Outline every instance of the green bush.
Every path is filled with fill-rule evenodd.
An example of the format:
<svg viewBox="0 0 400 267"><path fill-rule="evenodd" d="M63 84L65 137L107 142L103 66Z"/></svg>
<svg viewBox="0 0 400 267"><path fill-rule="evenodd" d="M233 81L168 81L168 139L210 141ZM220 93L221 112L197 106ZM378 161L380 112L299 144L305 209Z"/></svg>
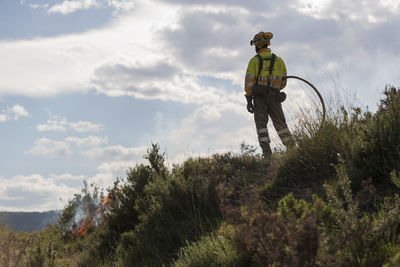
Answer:
<svg viewBox="0 0 400 267"><path fill-rule="evenodd" d="M254 169L257 165L259 159L253 155L251 151L247 150L237 156L230 153L219 155L214 155L208 158L190 158L180 165L175 165L170 172L164 165L164 159L155 148L154 152L160 156L147 157L157 159L153 166L157 166L157 168L152 167L152 177L148 183L140 188L144 189L135 202L134 208L138 213L139 222L133 230L126 232L122 235L117 258L121 266L147 266L167 264L176 257L180 248L189 242L194 242L217 227L222 219L220 208L221 195L217 189L226 183L236 188L241 188L251 182L252 175L246 175L242 172Z"/></svg>
<svg viewBox="0 0 400 267"><path fill-rule="evenodd" d="M368 112L362 114L359 110L349 118L346 130L348 134L351 138L347 139L346 148L344 156L348 173L352 183L352 187L355 191L360 189L362 181L371 178L373 183L380 191L385 192L385 195L391 194L393 186L390 173L394 170L400 170L400 91L393 87L387 87L384 92L385 97L381 102L378 111L373 115Z"/></svg>
<svg viewBox="0 0 400 267"><path fill-rule="evenodd" d="M125 266L146 266L165 264L172 259L182 245L187 241L197 240L201 235L210 231L217 225L220 217L218 197L215 189L218 182L217 175L211 166L206 166L207 162L200 164L200 160L189 160L181 167L175 167L172 175L155 177L153 181L145 186L142 197L138 200L135 206L139 213L140 222L132 231L123 233L119 249L120 255ZM186 171L191 168L190 172Z"/></svg>
<svg viewBox="0 0 400 267"><path fill-rule="evenodd" d="M323 184L336 178L336 174L334 165L338 163L339 155L343 150L343 140L345 136L340 128L340 123L338 119L332 118L328 118L320 129L317 127L308 128L302 132L298 132L296 138L297 146L279 157L278 164L273 167L277 169L277 173L272 182L267 183L262 193L263 198L269 206L276 207L277 201L290 192L292 192L295 196L310 200L313 193L316 193L320 195L324 195Z"/></svg>
<svg viewBox="0 0 400 267"><path fill-rule="evenodd" d="M230 241L222 236L218 236L210 235L201 238L198 242L188 243L186 247L184 247L180 250L178 258L171 266L176 267L199 267L203 266L206 267L210 266L221 267L227 267L244 266L240 259L240 255L233 245L230 242Z"/></svg>

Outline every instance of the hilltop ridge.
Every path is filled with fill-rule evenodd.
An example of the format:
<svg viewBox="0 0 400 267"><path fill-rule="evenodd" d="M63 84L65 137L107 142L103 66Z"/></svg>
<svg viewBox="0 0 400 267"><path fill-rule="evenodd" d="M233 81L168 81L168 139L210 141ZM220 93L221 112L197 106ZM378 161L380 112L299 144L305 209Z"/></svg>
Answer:
<svg viewBox="0 0 400 267"><path fill-rule="evenodd" d="M275 151L271 164L267 169L253 147L242 143L240 153L215 154L208 157L189 158L181 164L168 168L157 144L152 145L145 156L148 164L139 164L127 170L126 178L116 181L113 187L105 191L86 183L80 194L76 194L61 213L58 223L33 236L34 241L24 248L24 262L31 266L260 266L272 265L293 266L373 266L377 265L394 266L400 264L400 196L400 90L393 87L386 87L378 109L374 114L356 107L343 108L328 115L322 128L316 121L303 121L293 134L296 141L296 147L286 151Z"/></svg>

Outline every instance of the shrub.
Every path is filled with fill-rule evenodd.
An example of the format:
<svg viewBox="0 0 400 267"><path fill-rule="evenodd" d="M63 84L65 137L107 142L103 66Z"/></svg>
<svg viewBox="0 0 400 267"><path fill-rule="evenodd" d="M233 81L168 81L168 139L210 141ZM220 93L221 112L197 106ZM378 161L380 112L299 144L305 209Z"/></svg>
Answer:
<svg viewBox="0 0 400 267"><path fill-rule="evenodd" d="M189 242L194 242L217 227L222 219L220 209L220 194L216 189L223 184L233 184L237 187L247 183L246 178L250 177L241 173L248 169L253 169L257 164L257 160L250 152L239 155L233 155L229 153L221 155L214 155L209 158L190 158L181 165L175 165L173 169L169 172L163 164L163 157L159 156L150 157L158 160L157 168L162 171L156 172L156 168L152 168L153 177L143 187L135 203L134 207L138 214L139 223L133 229L122 234L117 257L119 264L124 266L158 265L170 263L176 257L180 248Z"/></svg>
<svg viewBox="0 0 400 267"><path fill-rule="evenodd" d="M359 110L353 114L347 125L346 130L350 138L346 144L346 149L344 155L346 162L347 171L352 182L352 189L359 190L361 186L361 182L371 177L374 185L381 191L385 191L386 195L393 193L393 186L390 173L394 170L400 170L400 91L393 87L386 87L384 93L385 97L381 102L378 111L373 115L368 112L362 114Z"/></svg>
<svg viewBox="0 0 400 267"><path fill-rule="evenodd" d="M119 249L120 256L125 266L158 265L169 262L176 254L179 248L187 241L197 240L203 233L207 233L216 226L220 217L218 206L218 198L215 189L217 181L213 168L204 168L204 165L200 164L201 160L190 160L181 168L177 167L173 170L174 175L165 177L161 176L156 177L153 181L145 186L142 198L138 199L136 207L139 213L140 222L132 231L123 233ZM187 176L186 168L193 168Z"/></svg>
<svg viewBox="0 0 400 267"><path fill-rule="evenodd" d="M338 163L338 156L343 150L343 140L345 137L343 133L340 129L340 124L338 120L332 118L326 120L324 124L320 129L316 127L306 130L297 133L296 141L297 145L295 148L289 150L279 158L277 166L273 166L278 170L276 176L271 183L267 183L262 193L265 202L270 206L275 207L281 198L291 191L295 196L310 200L313 193L324 195L323 184L328 181L335 179L336 175L334 165Z"/></svg>
<svg viewBox="0 0 400 267"><path fill-rule="evenodd" d="M212 235L202 237L198 242L187 243L186 247L184 247L180 250L178 258L171 266L176 267L184 267L188 266L195 267L205 266L227 267L244 266L245 263L241 261L240 254L235 248L228 239L222 236Z"/></svg>

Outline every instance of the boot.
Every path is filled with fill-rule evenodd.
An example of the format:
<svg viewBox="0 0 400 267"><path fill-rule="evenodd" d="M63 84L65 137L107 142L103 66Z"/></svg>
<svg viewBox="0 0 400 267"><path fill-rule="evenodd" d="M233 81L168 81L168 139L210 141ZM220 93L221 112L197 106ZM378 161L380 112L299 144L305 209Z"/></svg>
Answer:
<svg viewBox="0 0 400 267"><path fill-rule="evenodd" d="M262 146L263 154L263 160L261 161L267 165L271 164L270 163L270 162L272 155L272 151L270 147L269 143L267 144Z"/></svg>
<svg viewBox="0 0 400 267"><path fill-rule="evenodd" d="M296 145L296 144L293 138L291 136L289 137L283 138L282 141L283 145L288 149L291 149L295 147Z"/></svg>

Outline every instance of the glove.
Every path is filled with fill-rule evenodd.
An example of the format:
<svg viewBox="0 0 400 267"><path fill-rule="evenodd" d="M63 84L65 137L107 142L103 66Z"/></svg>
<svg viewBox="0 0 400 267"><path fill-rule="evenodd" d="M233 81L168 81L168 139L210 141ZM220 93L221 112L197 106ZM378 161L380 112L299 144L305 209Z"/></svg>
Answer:
<svg viewBox="0 0 400 267"><path fill-rule="evenodd" d="M285 101L287 96L286 95L284 92L279 92L278 95L278 99L280 102L284 102Z"/></svg>
<svg viewBox="0 0 400 267"><path fill-rule="evenodd" d="M247 104L247 109L249 113L254 113L253 97L251 96L246 96Z"/></svg>

